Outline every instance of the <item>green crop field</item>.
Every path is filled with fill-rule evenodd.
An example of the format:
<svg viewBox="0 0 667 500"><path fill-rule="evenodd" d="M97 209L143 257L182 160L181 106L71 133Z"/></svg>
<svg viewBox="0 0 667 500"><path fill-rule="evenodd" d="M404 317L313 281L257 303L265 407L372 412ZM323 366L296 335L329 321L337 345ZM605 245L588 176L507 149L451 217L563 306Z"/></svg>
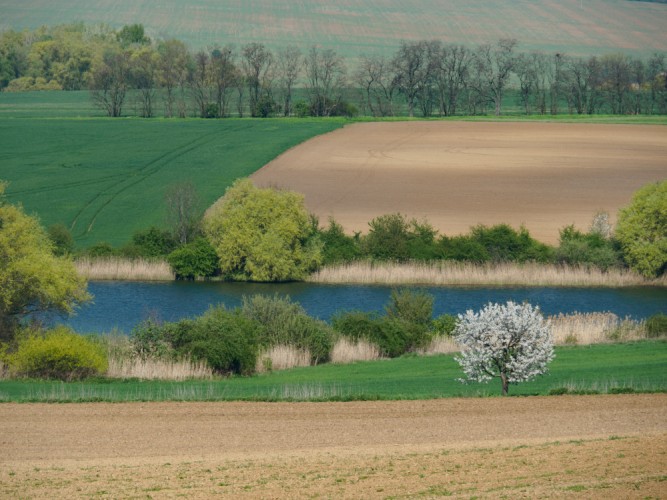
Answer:
<svg viewBox="0 0 667 500"><path fill-rule="evenodd" d="M645 55L667 49L667 4L617 0L387 0L380 2L361 0L337 2L294 0L118 0L114 2L95 0L5 0L0 2L0 30L21 29L80 21L90 24L105 23L115 28L134 23L143 23L152 38L177 37L197 49L216 44L261 42L273 47L295 44L303 48L316 44L334 48L349 58L370 52L391 53L402 39L438 39L447 42L471 45L513 36L522 42L522 50L558 51L573 55L590 55L618 51Z"/></svg>
<svg viewBox="0 0 667 500"><path fill-rule="evenodd" d="M456 380L463 374L451 355L426 357L406 357L390 360L366 362L349 365L326 365L296 369L249 377L241 377L212 381L165 382L129 380L107 380L67 383L48 381L0 381L0 401L119 401L190 400L194 401L215 400L261 400L268 401L291 400L420 399L464 396L468 397L500 395L500 383L496 380L486 384L473 384L463 385ZM549 373L532 382L511 386L510 393L515 395L548 394L566 388L572 392L667 391L667 341L643 341L634 343L557 348Z"/></svg>
<svg viewBox="0 0 667 500"><path fill-rule="evenodd" d="M21 118L12 116L57 115L58 102L43 109L26 107L19 113L10 112L0 115L0 179L9 181L7 195L10 202L20 202L29 213L37 214L45 226L60 222L71 228L78 246L87 246L102 241L117 245L127 242L134 231L148 228L152 225L164 226L164 194L170 185L188 180L196 186L204 209L214 202L234 180L252 173L287 149L316 135L336 129L344 124L344 120L298 119L161 120L85 118ZM72 100L72 94L55 93L72 104L62 114L75 116L85 103ZM2 94L0 106L5 98Z"/></svg>

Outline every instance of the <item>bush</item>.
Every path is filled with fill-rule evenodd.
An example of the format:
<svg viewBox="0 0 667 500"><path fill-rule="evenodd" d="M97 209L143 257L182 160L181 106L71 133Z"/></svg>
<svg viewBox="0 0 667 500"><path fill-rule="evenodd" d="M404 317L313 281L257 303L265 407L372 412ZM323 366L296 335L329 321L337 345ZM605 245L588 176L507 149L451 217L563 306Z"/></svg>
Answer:
<svg viewBox="0 0 667 500"><path fill-rule="evenodd" d="M189 280L214 276L219 273L218 262L218 258L215 250L206 239L200 238L180 248L179 248L168 255L167 259L177 278Z"/></svg>
<svg viewBox="0 0 667 500"><path fill-rule="evenodd" d="M117 256L118 252L112 245L107 242L99 242L83 251L83 255L93 258L110 257Z"/></svg>
<svg viewBox="0 0 667 500"><path fill-rule="evenodd" d="M74 249L74 240L70 231L64 224L58 223L48 227L47 232L49 238L53 244L53 253L58 256L70 255Z"/></svg>
<svg viewBox="0 0 667 500"><path fill-rule="evenodd" d="M108 366L107 358L103 349L100 345L82 336L78 335L65 327L60 327L47 332L42 336L33 333L19 340L16 352L8 356L11 369L19 375L36 378L57 379L68 381L81 379L91 376L104 374Z"/></svg>
<svg viewBox="0 0 667 500"><path fill-rule="evenodd" d="M345 234L341 225L335 222L334 218L329 218L329 226L325 229L319 231L320 238L323 243L323 247L322 254L323 264L327 264L352 261L360 257L361 253L360 246L360 238L358 233L353 236L349 236Z"/></svg>
<svg viewBox="0 0 667 500"><path fill-rule="evenodd" d="M332 327L343 336L353 341L365 340L378 346L384 355L390 357L396 357L421 347L426 347L432 338L431 332L425 326L396 318L380 317L374 314L356 311L337 314L332 320Z"/></svg>
<svg viewBox="0 0 667 500"><path fill-rule="evenodd" d="M661 337L659 336L667 335L667 315L662 313L661 313L650 316L646 321L645 325L646 329L647 337L652 338Z"/></svg>
<svg viewBox="0 0 667 500"><path fill-rule="evenodd" d="M174 331L173 340L176 351L181 355L189 355L196 359L206 361L209 367L220 374L232 374L249 375L254 372L258 353L258 338L260 327L258 323L242 315L240 311L228 311L222 306L210 309L203 315L195 320L182 321L173 326Z"/></svg>
<svg viewBox="0 0 667 500"><path fill-rule="evenodd" d="M564 228L560 231L560 244L556 252L556 259L558 262L572 265L593 265L603 270L607 270L612 267L619 266L621 262L621 256L613 241L604 238L601 232L596 231L592 231L587 234L581 233L571 225Z"/></svg>
<svg viewBox="0 0 667 500"><path fill-rule="evenodd" d="M172 345L172 337L170 333L170 323L161 323L152 318L148 318L137 325L132 331L130 335L130 342L135 355L144 360L151 358L163 359L173 357L174 351Z"/></svg>
<svg viewBox="0 0 667 500"><path fill-rule="evenodd" d="M471 231L471 238L479 243L486 251L493 262L523 262L532 261L545 263L553 261L553 249L533 239L525 228L521 227L518 232L505 223L489 227L481 225L473 227Z"/></svg>
<svg viewBox="0 0 667 500"><path fill-rule="evenodd" d="M451 337L457 325L458 320L456 316L449 314L444 314L434 319L431 323L431 329L433 332L434 336L446 336Z"/></svg>
<svg viewBox="0 0 667 500"><path fill-rule="evenodd" d="M255 321L261 325L258 338L260 347L269 348L281 345L291 346L309 352L313 363L328 361L334 344L333 333L332 329L325 323L309 316L300 304L292 302L289 297L255 295L255 296L243 298L242 312L246 317Z"/></svg>
<svg viewBox="0 0 667 500"><path fill-rule="evenodd" d="M369 222L369 232L362 240L362 247L365 254L375 259L384 260L407 261L410 257L410 252L409 243L410 237L408 229L409 225L403 214L398 213L379 216Z"/></svg>
<svg viewBox="0 0 667 500"><path fill-rule="evenodd" d="M462 236L448 237L443 235L439 242L441 249L442 259L471 262L480 264L490 261L491 257L485 247L478 241L469 236Z"/></svg>
<svg viewBox="0 0 667 500"><path fill-rule="evenodd" d="M426 292L415 291L408 289L392 290L389 303L385 309L388 318L404 320L410 323L426 326L430 324L432 320L434 297Z"/></svg>
<svg viewBox="0 0 667 500"><path fill-rule="evenodd" d="M142 231L138 231L133 234L131 246L137 249L130 252L137 252L137 255L127 255L134 257L162 257L167 255L176 249L178 243L170 232L156 227L152 227Z"/></svg>

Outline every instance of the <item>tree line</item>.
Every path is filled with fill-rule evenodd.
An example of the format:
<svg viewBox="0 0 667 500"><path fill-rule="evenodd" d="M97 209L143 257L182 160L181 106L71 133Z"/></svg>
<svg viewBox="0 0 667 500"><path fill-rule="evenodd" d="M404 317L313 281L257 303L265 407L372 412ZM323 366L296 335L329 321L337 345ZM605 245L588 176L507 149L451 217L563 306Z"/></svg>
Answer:
<svg viewBox="0 0 667 500"><path fill-rule="evenodd" d="M667 114L667 54L655 53L646 60L620 53L578 58L564 53L520 52L517 40L504 39L471 47L433 40L403 41L392 56L362 54L351 63L331 48L289 46L274 50L261 43L249 43L239 47L215 45L193 52L179 39L150 40L141 24L128 25L117 31L104 25L88 26L81 23L20 32L8 31L0 34L0 91L55 90L91 90L92 99L109 117L121 116L132 103L137 116L220 118L230 116L332 116L360 114L375 116L438 116L500 114L510 91L525 114Z"/></svg>

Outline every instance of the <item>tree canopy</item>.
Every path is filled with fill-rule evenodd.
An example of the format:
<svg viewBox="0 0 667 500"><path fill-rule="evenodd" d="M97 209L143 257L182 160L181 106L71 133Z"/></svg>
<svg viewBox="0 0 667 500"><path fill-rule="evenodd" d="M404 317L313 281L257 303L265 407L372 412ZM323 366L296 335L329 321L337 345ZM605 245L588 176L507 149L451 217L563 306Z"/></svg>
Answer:
<svg viewBox="0 0 667 500"><path fill-rule="evenodd" d="M644 186L634 194L632 201L628 206L619 210L618 224L616 232L616 236L622 246L624 257L630 268L649 278L656 277L665 272L667 265L667 180L661 182Z"/></svg>
<svg viewBox="0 0 667 500"><path fill-rule="evenodd" d="M223 274L237 280L254 281L287 281L303 279L321 264L321 243L316 235L316 225L304 206L303 196L294 192L255 187L249 179L241 179L228 188L223 198L210 209L204 220L205 231L220 260L220 268Z"/></svg>
<svg viewBox="0 0 667 500"><path fill-rule="evenodd" d="M76 305L89 299L84 279L77 275L76 270L70 258L54 256L53 245L46 232L40 225L38 220L24 213L21 207L5 203L3 199L5 184L0 183L0 338L10 339L20 320L30 313L50 310L71 313Z"/></svg>

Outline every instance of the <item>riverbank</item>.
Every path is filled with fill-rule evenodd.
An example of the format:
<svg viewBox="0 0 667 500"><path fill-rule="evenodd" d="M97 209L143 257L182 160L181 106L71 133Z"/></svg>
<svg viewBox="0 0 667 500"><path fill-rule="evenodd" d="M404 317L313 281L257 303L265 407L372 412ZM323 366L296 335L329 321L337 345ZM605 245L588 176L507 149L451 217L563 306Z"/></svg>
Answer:
<svg viewBox="0 0 667 500"><path fill-rule="evenodd" d="M476 264L445 261L402 263L360 261L324 267L304 280L309 283L332 284L386 285L447 286L501 286L550 287L634 287L642 286L667 287L667 275L654 279L647 279L628 270L614 269L603 271L593 267L577 267L565 265L553 265L530 263ZM82 258L74 261L78 272L88 280L149 281L173 281L175 276L168 263L162 260L112 258Z"/></svg>

